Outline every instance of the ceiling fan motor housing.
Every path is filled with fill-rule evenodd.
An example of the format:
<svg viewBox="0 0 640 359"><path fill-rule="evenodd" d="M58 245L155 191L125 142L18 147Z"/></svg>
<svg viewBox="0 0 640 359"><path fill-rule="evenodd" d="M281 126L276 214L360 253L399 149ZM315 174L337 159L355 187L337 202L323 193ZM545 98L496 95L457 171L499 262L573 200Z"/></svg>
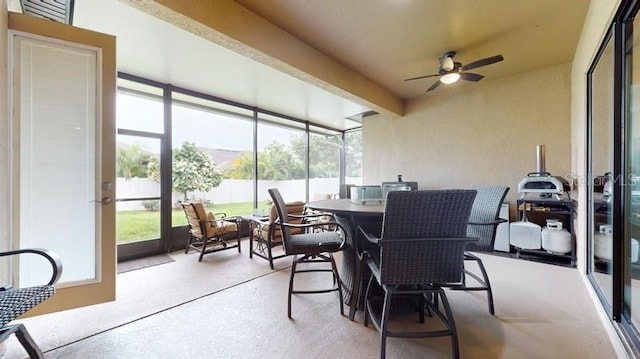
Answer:
<svg viewBox="0 0 640 359"><path fill-rule="evenodd" d="M439 70L440 74L442 74L456 69L456 64L453 60L453 56L455 56L455 52L446 52L441 59L441 65ZM459 64L458 67L460 66Z"/></svg>

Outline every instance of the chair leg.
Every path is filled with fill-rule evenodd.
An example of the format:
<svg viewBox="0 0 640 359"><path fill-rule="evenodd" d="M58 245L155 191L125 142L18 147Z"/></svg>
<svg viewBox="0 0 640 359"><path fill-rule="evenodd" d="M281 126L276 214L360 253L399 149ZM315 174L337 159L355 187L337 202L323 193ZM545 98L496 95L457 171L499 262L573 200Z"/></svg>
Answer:
<svg viewBox="0 0 640 359"><path fill-rule="evenodd" d="M272 250L272 242L269 238L267 241L267 255L270 267L270 269L274 269L273 259Z"/></svg>
<svg viewBox="0 0 640 359"><path fill-rule="evenodd" d="M7 338L13 333L21 344L25 350L28 354L30 359L44 359L44 355L38 346L28 332L26 328L23 324L17 324L4 327L0 332L1 341L3 341Z"/></svg>
<svg viewBox="0 0 640 359"><path fill-rule="evenodd" d="M484 283L486 287L488 304L490 315L494 315L495 310L494 309L494 304L492 290L488 275L482 262L479 258L477 262L483 277Z"/></svg>
<svg viewBox="0 0 640 359"><path fill-rule="evenodd" d="M427 304L427 302L430 302L435 303L433 293L423 294L422 303L423 303L426 310L426 315L429 315L427 316L431 317L433 316L432 313L431 309Z"/></svg>
<svg viewBox="0 0 640 359"><path fill-rule="evenodd" d="M310 254L294 255L291 270L288 295L288 317L292 319L291 310L292 294L306 294L325 293L337 291L339 296L340 312L344 317L344 305L342 297L342 290L340 276L335 260L332 253L321 254ZM294 290L294 277L296 273L304 273L306 272L332 272L333 282L333 287L326 289L300 290ZM327 263L331 265L331 269L325 268L302 268L298 271L297 267L300 263L304 266L308 263Z"/></svg>
<svg viewBox="0 0 640 359"><path fill-rule="evenodd" d="M495 314L493 295L489 278L486 270L480 258L470 253L465 253L465 262L470 261L474 261L477 263L478 267L481 272L481 276L464 268L463 271L463 279L460 285L451 287L452 290L479 291L487 291L487 296L488 308L491 315ZM467 286L466 279L467 275L471 277L479 284L476 286Z"/></svg>
<svg viewBox="0 0 640 359"><path fill-rule="evenodd" d="M364 273L363 269L364 267L363 262L356 254L355 259L355 268L354 272L355 276L350 299L349 304L350 307L349 318L352 322L355 318L355 315L362 297L362 288L364 281Z"/></svg>
<svg viewBox="0 0 640 359"><path fill-rule="evenodd" d="M448 323L445 323L449 329L451 333L451 338L452 358L456 359L459 358L459 347L458 342L457 331L455 323L451 309L449 303L443 290L440 288L434 296L435 298L440 297L442 303Z"/></svg>
<svg viewBox="0 0 640 359"><path fill-rule="evenodd" d="M369 279L365 293L364 298L364 320L363 322L365 327L367 327L369 322L370 317L368 301L371 287L373 279L373 274L372 274Z"/></svg>
<svg viewBox="0 0 640 359"><path fill-rule="evenodd" d="M425 307L426 305L424 296L419 296L418 300L419 302L419 323L421 323L421 324L425 322Z"/></svg>
<svg viewBox="0 0 640 359"><path fill-rule="evenodd" d="M237 241L236 239L238 249L238 253L241 253L240 236L240 225L238 225L237 234Z"/></svg>
<svg viewBox="0 0 640 359"><path fill-rule="evenodd" d="M188 239L187 246L186 244L185 250L185 254L187 254L190 248L192 243L193 237L191 234L189 234Z"/></svg>
<svg viewBox="0 0 640 359"><path fill-rule="evenodd" d="M292 263L290 279L289 285L288 296L288 318L290 319L292 318L291 309L292 294L293 292L294 277L296 270L296 268L298 257L297 255L294 255L293 261Z"/></svg>
<svg viewBox="0 0 640 359"><path fill-rule="evenodd" d="M250 225L249 232L249 258L252 258L254 249L253 244L254 240L253 239L253 229Z"/></svg>
<svg viewBox="0 0 640 359"><path fill-rule="evenodd" d="M201 247L200 248L199 262L201 262L203 259L204 255L206 251L206 247L208 240L207 238L203 238Z"/></svg>
<svg viewBox="0 0 640 359"><path fill-rule="evenodd" d="M340 312L341 315L344 316L344 309L342 293L342 286L339 275L337 267L333 255L329 252L329 256L332 268L334 279L334 283L337 284L338 292L339 294Z"/></svg>
<svg viewBox="0 0 640 359"><path fill-rule="evenodd" d="M386 343L388 328L390 312L391 297L392 297L387 288L384 288L385 292L384 302L382 310L380 329L381 346L380 351L380 358L384 359L386 355Z"/></svg>

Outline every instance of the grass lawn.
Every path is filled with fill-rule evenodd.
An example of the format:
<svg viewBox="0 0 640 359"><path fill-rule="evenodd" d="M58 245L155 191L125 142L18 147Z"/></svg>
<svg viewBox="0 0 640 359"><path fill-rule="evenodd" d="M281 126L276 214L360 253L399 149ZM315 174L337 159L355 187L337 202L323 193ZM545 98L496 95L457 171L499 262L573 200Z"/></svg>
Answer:
<svg viewBox="0 0 640 359"><path fill-rule="evenodd" d="M137 241L152 239L156 239L160 237L160 211L151 211L141 210L139 211L118 211L116 217L116 234L118 243L127 243ZM225 212L227 216L235 216L251 214L253 210L253 206L251 202L246 202L242 203L237 203L217 204L211 207L207 207L206 210L214 213ZM187 225L187 221L183 209L172 209L172 226L175 227ZM267 204L263 203L259 207L261 208Z"/></svg>

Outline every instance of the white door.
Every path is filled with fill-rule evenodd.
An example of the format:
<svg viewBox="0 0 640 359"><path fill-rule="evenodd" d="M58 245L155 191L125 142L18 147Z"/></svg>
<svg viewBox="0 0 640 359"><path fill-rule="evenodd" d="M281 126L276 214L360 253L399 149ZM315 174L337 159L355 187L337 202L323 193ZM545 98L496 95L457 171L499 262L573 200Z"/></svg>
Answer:
<svg viewBox="0 0 640 359"><path fill-rule="evenodd" d="M43 247L56 253L62 258L63 270L56 295L30 314L68 309L108 301L115 299L115 205L113 201L115 190L114 142L115 84L115 38L109 36L25 15L9 14L9 45L10 107L12 142L11 146L12 234L14 248ZM41 284L47 279L48 269L45 262L25 257L15 272L14 280L20 287Z"/></svg>

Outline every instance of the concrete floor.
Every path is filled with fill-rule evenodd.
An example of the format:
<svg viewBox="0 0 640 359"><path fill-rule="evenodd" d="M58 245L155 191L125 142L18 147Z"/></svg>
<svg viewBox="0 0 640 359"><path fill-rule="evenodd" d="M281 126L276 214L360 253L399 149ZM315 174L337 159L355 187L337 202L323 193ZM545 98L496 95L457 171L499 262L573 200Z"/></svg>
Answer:
<svg viewBox="0 0 640 359"><path fill-rule="evenodd" d="M248 259L248 241L243 241L243 253L233 250L207 255L200 264L196 254L172 253L175 262L119 274L117 301L22 320L48 358L284 358L374 358L379 356L379 335L372 326L363 327L361 311L354 322L340 315L337 293L293 297L293 320L288 320L286 312L290 257L276 261L276 269L272 271L265 260L256 257ZM461 358L621 358L612 346L579 274L575 269L491 255L482 255L493 284L496 309L495 317L488 313L485 294L481 292L446 291L459 329ZM410 339L390 338L387 343L387 358L449 358L451 354L449 338ZM14 338L6 342L4 359L27 357ZM330 285L330 279L309 273L298 285ZM396 318L393 325L406 327L415 320L411 317ZM436 319L427 319L427 326L439 325Z"/></svg>

